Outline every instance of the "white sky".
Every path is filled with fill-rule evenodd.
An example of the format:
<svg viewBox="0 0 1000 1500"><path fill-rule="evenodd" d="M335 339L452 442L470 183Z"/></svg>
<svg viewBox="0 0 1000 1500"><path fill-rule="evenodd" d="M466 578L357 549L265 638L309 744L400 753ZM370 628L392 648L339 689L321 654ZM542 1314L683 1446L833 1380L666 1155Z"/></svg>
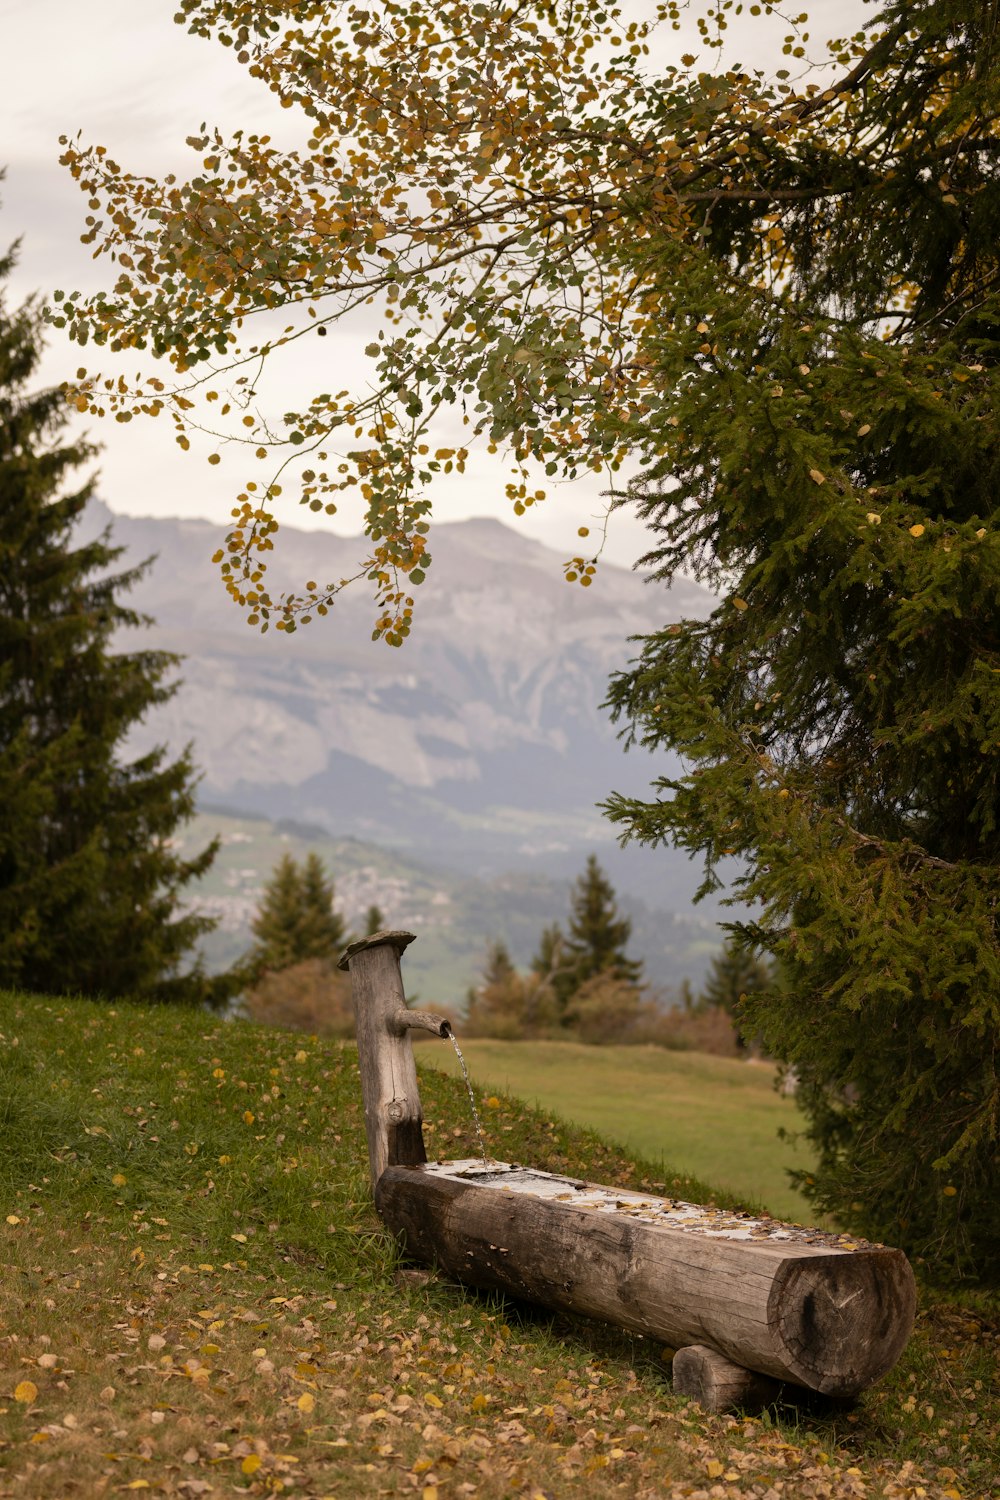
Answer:
<svg viewBox="0 0 1000 1500"><path fill-rule="evenodd" d="M205 120L210 127L267 131L278 141L294 142L294 121L236 61L231 50L192 36L173 22L175 0L0 0L2 91L0 98L0 166L7 164L7 179L0 187L0 244L22 237L21 263L7 288L11 306L36 289L46 296L54 289L89 291L110 283L115 269L105 260L94 262L79 241L86 202L59 161L58 136L82 131L84 141L104 144L119 164L142 173L188 175L198 161L184 141ZM210 469L195 448L186 456L174 445L171 428L163 420L89 424L90 435L102 445L100 494L112 509L128 514L197 516L224 522L246 475L242 458ZM503 494L509 466L476 450L467 476L433 487L435 520L490 516L509 522L567 555L578 550L577 529L603 510L597 476L551 491L545 505L517 520ZM362 383L369 365L360 352L372 333L360 325L340 339L310 340L289 399L329 386L329 363L336 362L339 387ZM780 39L789 28L782 22L757 23L734 23L725 60L761 67L781 67ZM855 31L874 11L861 0L806 0L813 55L828 35ZM612 517L606 557L629 566L645 548L645 532L633 516L624 510ZM51 331L41 379L55 383L96 358ZM360 530L358 515L316 519L292 500L281 518L293 525L327 525L352 534ZM664 35L664 57L698 50L693 32ZM704 67L716 66L714 53L703 58ZM634 0L641 10L653 0Z"/></svg>

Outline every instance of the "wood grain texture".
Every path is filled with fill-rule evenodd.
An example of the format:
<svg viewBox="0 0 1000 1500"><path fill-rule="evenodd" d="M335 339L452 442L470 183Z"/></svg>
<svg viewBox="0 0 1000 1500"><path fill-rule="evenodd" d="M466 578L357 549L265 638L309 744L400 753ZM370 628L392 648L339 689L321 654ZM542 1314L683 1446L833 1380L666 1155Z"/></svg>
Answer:
<svg viewBox="0 0 1000 1500"><path fill-rule="evenodd" d="M409 1256L438 1266L470 1285L499 1290L549 1307L592 1316L654 1338L674 1348L705 1344L739 1366L832 1395L853 1396L893 1366L909 1336L916 1305L911 1268L902 1252L882 1247L841 1248L833 1237L779 1225L761 1239L728 1236L687 1216L669 1222L677 1207L668 1200L646 1200L661 1205L658 1222L647 1222L628 1205L618 1212L613 1204L576 1206L588 1185L538 1172L529 1176L567 1189L562 1193L503 1190L503 1164L477 1182L443 1165L388 1168L377 1181L375 1205L388 1227L403 1237ZM588 1190L612 1199L613 1190Z"/></svg>
<svg viewBox="0 0 1000 1500"><path fill-rule="evenodd" d="M400 969L400 955L415 935L406 932L384 931L349 946L338 966L350 970L366 1131L373 1186L390 1164L417 1164L426 1161L417 1079L408 1029L394 1024L394 1018L406 1005Z"/></svg>
<svg viewBox="0 0 1000 1500"><path fill-rule="evenodd" d="M672 1366L672 1382L675 1393L695 1399L706 1412L715 1413L736 1410L759 1411L776 1400L782 1388L781 1382L734 1363L713 1349L700 1345L691 1345L676 1351Z"/></svg>

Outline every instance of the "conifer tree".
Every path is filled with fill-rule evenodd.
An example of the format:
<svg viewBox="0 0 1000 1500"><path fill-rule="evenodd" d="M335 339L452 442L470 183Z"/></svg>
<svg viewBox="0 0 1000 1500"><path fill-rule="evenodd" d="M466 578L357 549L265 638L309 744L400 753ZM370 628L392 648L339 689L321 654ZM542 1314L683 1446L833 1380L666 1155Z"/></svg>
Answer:
<svg viewBox="0 0 1000 1500"><path fill-rule="evenodd" d="M385 928L385 916L377 904L371 904L367 910L365 918L364 931L364 937L370 937Z"/></svg>
<svg viewBox="0 0 1000 1500"><path fill-rule="evenodd" d="M121 550L110 545L109 533L80 545L73 532L93 491L93 479L73 486L72 475L95 454L86 442L62 442L66 403L59 390L29 391L40 356L39 313L31 302L11 312L1 290L13 264L13 253L0 257L0 985L53 994L77 992L111 998L130 995L151 999L222 999L237 986L232 976L206 981L197 964L185 974L183 961L214 920L184 908L183 889L211 866L217 844L187 859L176 852L172 836L194 810L192 764L188 753L171 763L161 748L130 762L122 757L122 741L134 723L176 690L164 681L178 659L159 651L114 652L113 634L149 623L119 599L141 579L147 565L114 573Z"/></svg>
<svg viewBox="0 0 1000 1500"><path fill-rule="evenodd" d="M337 958L347 942L345 922L333 908L334 886L327 878L321 859L311 850L301 866L288 852L278 860L250 927L257 941L250 958L257 969L278 972L308 960L331 962Z"/></svg>
<svg viewBox="0 0 1000 1500"><path fill-rule="evenodd" d="M502 985L516 972L506 943L501 939L496 939L488 944L483 970L482 981L485 986Z"/></svg>
<svg viewBox="0 0 1000 1500"><path fill-rule="evenodd" d="M638 988L641 984L642 963L627 956L624 950L631 934L631 921L619 915L613 888L594 854L590 854L584 871L575 884L571 893L571 912L568 931L564 944L564 963L551 980L566 1024L571 1018L571 998L585 984L600 974Z"/></svg>
<svg viewBox="0 0 1000 1500"><path fill-rule="evenodd" d="M302 871L292 855L286 852L275 866L251 924L251 930L257 941L250 958L258 969L273 972L287 968L298 962L302 956L299 948L298 933L304 902Z"/></svg>
<svg viewBox="0 0 1000 1500"><path fill-rule="evenodd" d="M546 926L540 935L538 948L531 962L532 971L544 979L553 975L562 966L565 940L558 922Z"/></svg>
<svg viewBox="0 0 1000 1500"><path fill-rule="evenodd" d="M772 975L769 966L740 942L730 939L713 958L699 1000L698 1008L702 1011L715 1008L725 1012L733 1023L734 1037L739 1048L746 1048L748 1043L744 1038L743 1020L748 998L770 990Z"/></svg>
<svg viewBox="0 0 1000 1500"><path fill-rule="evenodd" d="M720 1007L732 1017L737 1017L737 1007L749 995L768 990L771 980L769 968L762 960L737 942L729 940L712 959L700 998L702 1005Z"/></svg>
<svg viewBox="0 0 1000 1500"><path fill-rule="evenodd" d="M771 1053L795 1070L819 1166L799 1181L818 1206L867 1236L901 1245L938 1274L1000 1279L1000 790L1000 171L1000 47L990 11L959 0L882 7L882 37L836 99L839 141L816 129L808 152L742 159L754 193L721 200L710 231L679 272L676 253L651 254L645 272L698 314L698 326L665 330L658 356L663 391L671 391L663 451L635 491L656 543L647 558L664 580L695 564L723 596L707 621L673 621L644 641L638 664L615 679L610 702L644 744L678 750L690 772L657 782L653 799L613 797L609 809L628 835L653 844L666 839L706 858L706 890L719 885L718 863L734 853L746 862L734 893L756 905L757 919L731 925L741 942L778 958L783 982L749 996L743 1015ZM765 235L777 249L778 274L765 270ZM802 101L799 119L818 119L827 105Z"/></svg>
<svg viewBox="0 0 1000 1500"><path fill-rule="evenodd" d="M300 958L337 959L347 942L346 923L334 907L335 893L333 882L329 880L321 860L314 851L310 851L302 868L302 910L298 932Z"/></svg>

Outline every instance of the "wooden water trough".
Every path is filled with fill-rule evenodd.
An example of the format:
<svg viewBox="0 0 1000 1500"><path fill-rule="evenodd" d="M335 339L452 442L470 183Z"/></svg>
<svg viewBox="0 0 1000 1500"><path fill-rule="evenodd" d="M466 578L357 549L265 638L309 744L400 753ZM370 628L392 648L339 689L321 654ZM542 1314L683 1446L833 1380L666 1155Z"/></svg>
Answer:
<svg viewBox="0 0 1000 1500"><path fill-rule="evenodd" d="M385 931L349 946L339 964L351 974L367 1137L376 1207L387 1227L405 1241L406 1253L475 1287L498 1290L549 1308L592 1316L674 1348L673 1387L713 1411L768 1403L786 1383L843 1399L855 1396L892 1368L906 1344L915 1314L915 1284L909 1263L901 1251L820 1230L590 1183L495 1160L427 1161L409 1030L419 1028L450 1038L450 1024L440 1017L406 1008L399 959L414 934Z"/></svg>

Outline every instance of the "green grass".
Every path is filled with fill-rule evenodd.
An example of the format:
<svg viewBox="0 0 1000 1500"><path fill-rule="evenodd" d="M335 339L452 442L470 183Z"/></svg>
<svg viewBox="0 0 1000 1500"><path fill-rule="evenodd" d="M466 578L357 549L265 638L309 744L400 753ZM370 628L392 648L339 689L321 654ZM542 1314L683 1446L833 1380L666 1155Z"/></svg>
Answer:
<svg viewBox="0 0 1000 1500"><path fill-rule="evenodd" d="M372 1211L354 1049L191 1012L6 995L0 1005L0 1497L43 1500L150 1492L160 1497L417 1495L423 1500L598 1497L869 1496L977 1499L992 1493L998 1477L996 1367L1000 1322L986 1298L924 1299L917 1332L899 1367L853 1409L785 1408L756 1419L709 1417L672 1394L662 1349L594 1323L473 1294L426 1268L409 1268ZM481 1099L497 1154L623 1186L651 1187L660 1168L510 1096ZM473 1150L466 1099L459 1081L431 1070L420 1081L432 1153L464 1156ZM681 1176L686 1196L709 1196L711 1187Z"/></svg>
<svg viewBox="0 0 1000 1500"><path fill-rule="evenodd" d="M656 1047L594 1046L556 1042L523 1043L459 1038L471 1075L488 1092L494 1087L516 1093L538 1107L595 1130L634 1153L658 1164L660 1178L682 1172L726 1188L752 1206L763 1205L777 1217L799 1221L813 1213L805 1199L790 1187L787 1168L808 1168L812 1161L806 1144L779 1139L778 1130L799 1131L803 1122L793 1100L775 1093L773 1067L700 1054L672 1052ZM418 1052L419 1061L457 1074L458 1062L448 1045L426 1044Z"/></svg>

